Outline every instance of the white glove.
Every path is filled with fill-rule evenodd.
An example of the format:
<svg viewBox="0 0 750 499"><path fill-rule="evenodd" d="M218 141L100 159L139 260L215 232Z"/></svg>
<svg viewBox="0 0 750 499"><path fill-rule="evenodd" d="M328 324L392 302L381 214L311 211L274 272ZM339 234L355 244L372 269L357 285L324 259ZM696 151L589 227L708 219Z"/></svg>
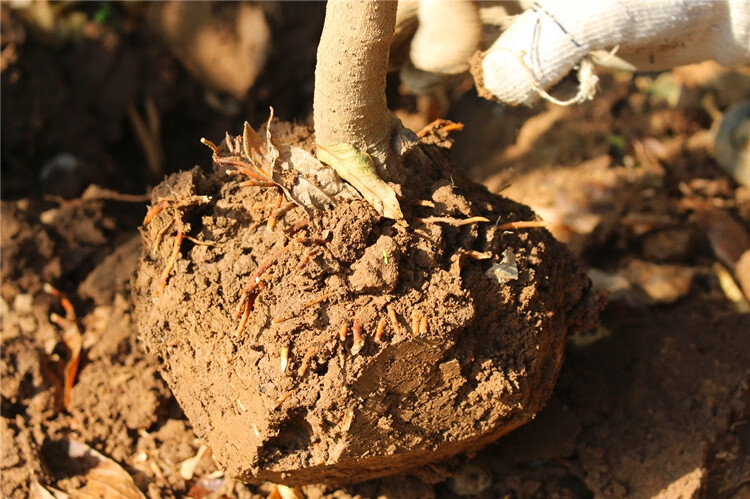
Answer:
<svg viewBox="0 0 750 499"><path fill-rule="evenodd" d="M726 66L750 62L750 0L601 0L583 3L572 0L539 0L528 4L528 10L511 20L509 28L484 52L475 55L471 63L476 84L481 95L509 104L532 104L578 64L581 88L575 102L593 98L597 80L591 69L591 61L636 70L658 70L713 59ZM477 4L464 0L400 0L399 25L408 27L408 20L415 11L420 21L410 50L411 62L414 69L446 75L464 71L469 67L468 45L479 43L482 31L481 20L487 21L488 15L467 16L464 11ZM421 33L423 20L428 17L441 19L440 24L432 18L427 24L427 32ZM408 65L403 72L408 86L411 69ZM444 56L442 67L434 62L441 51ZM479 3L480 10L488 10L487 5ZM429 26L442 26L439 31ZM607 52L615 52L606 58Z"/></svg>

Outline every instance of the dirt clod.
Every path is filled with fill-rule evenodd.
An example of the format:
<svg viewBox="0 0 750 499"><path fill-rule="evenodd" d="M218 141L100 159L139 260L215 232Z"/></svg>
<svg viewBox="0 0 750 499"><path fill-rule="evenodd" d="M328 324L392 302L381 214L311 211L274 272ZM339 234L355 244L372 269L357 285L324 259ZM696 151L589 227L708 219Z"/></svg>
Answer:
<svg viewBox="0 0 750 499"><path fill-rule="evenodd" d="M442 148L427 145L407 158L406 166L420 182L404 187L405 198L432 200L436 206L407 206L408 229L378 217L365 201L344 202L327 211L290 210L272 230L263 223L263 207L276 200L275 188L245 187L222 167L207 175L196 169L171 176L154 190L154 198L210 196L210 202L179 213L186 235L211 244L184 243L167 285L155 294L178 230L174 228L159 236L159 217L173 217L165 210L141 229L146 249L161 235L165 240L155 255L145 250L134 285L137 321L145 344L160 360L164 376L191 422L229 474L251 482L268 480L285 484L358 482L415 468L481 447L534 417L549 397L561 365L564 340L572 324L592 321L597 309L584 299L590 284L566 249L541 228L502 232L489 223L451 224L444 219L483 216L490 220L523 221L535 219L530 209L490 193L455 172ZM502 284L484 274L510 247L515 256L520 278ZM377 343L373 337L391 305L401 326ZM305 266L298 263L313 245L319 250ZM469 258L469 252L490 252L492 259ZM239 332L237 324L246 306L251 310ZM342 341L338 337L344 325L355 334ZM288 349L287 369L279 369L280 355ZM301 220L309 222L302 231L289 235ZM300 371L301 363L310 361L313 368Z"/></svg>

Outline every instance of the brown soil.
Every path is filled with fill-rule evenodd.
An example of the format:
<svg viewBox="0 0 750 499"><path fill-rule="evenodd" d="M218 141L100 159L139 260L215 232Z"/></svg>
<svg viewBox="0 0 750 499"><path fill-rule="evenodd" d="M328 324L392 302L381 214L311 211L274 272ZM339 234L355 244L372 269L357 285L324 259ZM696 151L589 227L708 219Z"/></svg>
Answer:
<svg viewBox="0 0 750 499"><path fill-rule="evenodd" d="M309 498L390 497L454 497L472 492L477 497L748 497L750 460L749 318L722 291L709 231L694 219L684 200L708 201L747 232L750 228L750 191L735 184L713 161L710 138L714 114L747 97L750 85L747 68L729 72L705 65L655 76L604 73L596 100L573 108L506 109L482 101L471 93L453 92L449 118L467 124L452 150L457 163L472 177L496 191L511 183L512 196L555 224L549 227L588 267L611 275L612 293L597 333L571 337L554 395L536 419L475 454L466 466L453 461L441 468L457 474L435 485L414 477L390 477L341 488L321 484L299 488L299 494ZM196 140L203 136L219 141L225 130L238 130L244 119L258 125L272 103L281 118L305 120L310 111L316 33L322 25L322 4L263 4L272 34L270 61L233 117L208 104L204 90L141 22L130 22L125 10L114 4L121 23L89 24L83 38L51 42L32 28L3 2L0 8L2 27L2 214L0 221L2 347L0 353L0 493L5 497L30 497L37 483L71 492L89 477L64 450L68 438L87 444L116 461L148 497L267 497L276 491L271 484L245 485L222 474L207 451L190 474L180 475L181 465L198 454L202 443L160 374L157 359L145 353L133 324L130 279L141 255L139 226L148 203L80 196L89 184L140 194L146 192L146 159L126 111L131 100L142 115L146 96L152 98L161 116L166 173L209 163L209 152ZM63 313L58 301L42 291L43 282L51 282L73 301L83 330L83 355L68 409L61 409L62 371L68 352L49 312ZM666 264L692 271L692 279L670 304L657 302L636 283L616 279L637 267L658 271ZM416 130L434 117L435 105L403 97L390 104ZM57 178L39 176L44 164L63 152L82 160L75 169L54 168ZM664 98L663 76L670 78L678 99ZM186 241L179 261L187 264L197 247ZM100 2L79 2L77 7L92 14ZM374 355L376 344L368 342L361 357ZM241 272L254 271L256 262L248 259ZM292 350L290 370L296 380L296 358ZM44 199L47 194L63 195L68 201ZM189 234L201 234L200 223Z"/></svg>
<svg viewBox="0 0 750 499"><path fill-rule="evenodd" d="M205 244L186 244L164 289L162 279L178 228L163 231L175 216L168 207L143 229L144 255L135 283L136 317L146 345L159 358L167 382L200 435L229 474L252 482L272 481L289 484L359 482L420 467L483 446L534 417L551 393L562 361L564 340L572 325L588 325L597 315L595 303L584 296L590 282L577 268L568 252L543 229L503 230L493 223L474 223L461 226L427 221L430 216L457 221L480 215L503 223L535 220L532 211L468 181L451 166L444 150L426 144L408 156L405 167L420 183L403 186L407 229L379 216L365 201L341 202L332 209L313 211L309 218L301 208L293 209L272 229L264 223L278 196L275 188L245 187L220 164L208 177L197 169L171 177L154 189L154 205L165 196L177 207L180 226ZM240 332L235 312L245 286L258 276L264 284L253 298L252 314ZM502 283L484 273L510 249L519 271L518 279ZM280 144L306 139L307 130L278 124L273 132ZM343 342L338 337L343 326L351 329L360 322L365 345L358 354L351 335ZM374 338L380 320L386 321L388 307L395 309L400 329L390 323L380 342ZM431 200L435 208L409 206L409 199ZM289 349L289 364L281 372L280 359L283 348ZM259 275L253 271L271 261L268 271ZM308 226L291 236L290 231L301 222ZM486 253L485 260L472 257L471 252ZM209 196L211 201L198 206L201 196Z"/></svg>

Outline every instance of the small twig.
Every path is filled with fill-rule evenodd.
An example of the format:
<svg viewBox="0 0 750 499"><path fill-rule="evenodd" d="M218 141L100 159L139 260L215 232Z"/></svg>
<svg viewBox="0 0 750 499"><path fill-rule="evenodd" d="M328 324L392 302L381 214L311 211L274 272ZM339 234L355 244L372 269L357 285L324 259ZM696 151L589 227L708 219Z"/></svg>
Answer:
<svg viewBox="0 0 750 499"><path fill-rule="evenodd" d="M167 205L169 200L166 198L160 198L155 205L149 207L142 223L144 225L149 224L157 214L161 212Z"/></svg>
<svg viewBox="0 0 750 499"><path fill-rule="evenodd" d="M218 156L219 152L219 150L215 143L210 140L205 138L200 138L200 142L208 147L212 150L214 156Z"/></svg>
<svg viewBox="0 0 750 499"><path fill-rule="evenodd" d="M414 200L412 205L419 206L432 208L436 208L434 202L427 200Z"/></svg>
<svg viewBox="0 0 750 499"><path fill-rule="evenodd" d="M297 206L297 203L289 202L284 205L277 208L275 210L271 215L268 220L268 228L273 230L279 218L284 216L290 210Z"/></svg>
<svg viewBox="0 0 750 499"><path fill-rule="evenodd" d="M282 189L278 187L278 195L275 207L275 209L277 209L281 208L284 198L284 194Z"/></svg>
<svg viewBox="0 0 750 499"><path fill-rule="evenodd" d="M298 376L301 377L306 373L308 368L308 364L310 360L316 351L316 347L310 347L305 354L301 360L301 364L298 370Z"/></svg>
<svg viewBox="0 0 750 499"><path fill-rule="evenodd" d="M344 323L340 329L339 332L339 338L341 341L345 341L348 333L348 327L346 323Z"/></svg>
<svg viewBox="0 0 750 499"><path fill-rule="evenodd" d="M132 103L128 107L127 111L136 136L143 151L152 177L159 178L164 175L163 165L164 159L164 153L161 144L158 113L153 103L150 99L146 99L145 106L148 121L148 125L145 123Z"/></svg>
<svg viewBox="0 0 750 499"><path fill-rule="evenodd" d="M381 317L378 323L375 336L374 335L374 339L376 342L380 342L383 335L386 323L386 319L385 317Z"/></svg>
<svg viewBox="0 0 750 499"><path fill-rule="evenodd" d="M428 319L427 315L423 315L421 318L419 325L419 334L422 335L427 333L429 328Z"/></svg>
<svg viewBox="0 0 750 499"><path fill-rule="evenodd" d="M223 165L232 166L236 168L236 170L227 170L226 173L230 175L239 174L245 174L257 180L269 180L271 177L266 172L254 165L234 156L226 157L220 157L214 156L213 158L216 163ZM256 170L254 171L247 167L250 166Z"/></svg>
<svg viewBox="0 0 750 499"><path fill-rule="evenodd" d="M311 247L306 250L297 266L297 270L302 270L309 262L311 258L312 258L319 252L319 248L313 248Z"/></svg>
<svg viewBox="0 0 750 499"><path fill-rule="evenodd" d="M330 297L331 293L326 293L310 301L306 302L303 306L304 308L308 308L326 300Z"/></svg>
<svg viewBox="0 0 750 499"><path fill-rule="evenodd" d="M286 370L288 365L289 359L289 352L290 348L289 345L284 345L286 346L282 346L281 350L280 359L280 365L281 371L283 374Z"/></svg>
<svg viewBox="0 0 750 499"><path fill-rule="evenodd" d="M254 187L269 188L277 186L275 183L268 181L251 180L247 180L240 183L240 187Z"/></svg>
<svg viewBox="0 0 750 499"><path fill-rule="evenodd" d="M461 226L470 224L474 223L487 222L491 221L485 217L480 216L476 216L465 219L457 219L446 217L430 217L422 218L416 217L415 219L418 221L426 224L431 223L446 223L457 226Z"/></svg>
<svg viewBox="0 0 750 499"><path fill-rule="evenodd" d="M227 130L225 133L225 143L230 154L232 155L236 155L240 153L240 151L236 149L234 140Z"/></svg>
<svg viewBox="0 0 750 499"><path fill-rule="evenodd" d="M96 200L115 201L133 203L139 203L151 200L151 193L137 194L131 194L121 193L113 190L100 187L92 184L83 192L79 198L75 199L65 199L59 196L51 195L44 195L44 199L48 201L54 202L60 205L67 205Z"/></svg>
<svg viewBox="0 0 750 499"><path fill-rule="evenodd" d="M177 260L184 235L183 231L178 231L175 239L172 252L168 260L165 268L161 276L159 281L160 289L164 289L166 287L169 276Z"/></svg>
<svg viewBox="0 0 750 499"><path fill-rule="evenodd" d="M387 307L387 312L393 328L396 334L396 335L400 335L401 331L400 327L394 307L390 303Z"/></svg>
<svg viewBox="0 0 750 499"><path fill-rule="evenodd" d="M64 318L54 313L50 314L50 320L57 325L63 330L63 340L70 352L70 357L64 367L63 407L67 408L70 402L71 393L80 360L80 354L82 347L82 335L78 323L74 307L65 295L48 283L45 283L43 289L46 293L50 294L58 299L65 312Z"/></svg>
<svg viewBox="0 0 750 499"><path fill-rule="evenodd" d="M278 410L282 405L294 392L294 390L291 390L287 392L277 401L278 402L274 405L273 410Z"/></svg>
<svg viewBox="0 0 750 499"><path fill-rule="evenodd" d="M415 308L412 312L412 322L411 326L412 330L412 336L417 336L419 333L420 321L421 317L420 316L420 312Z"/></svg>
<svg viewBox="0 0 750 499"><path fill-rule="evenodd" d="M417 133L417 138L423 138L429 134L433 133L437 134L441 133L446 134L452 131L461 131L465 126L461 123L457 123L443 119L437 119L427 125Z"/></svg>
<svg viewBox="0 0 750 499"><path fill-rule="evenodd" d="M156 255L158 248L160 245L166 231L170 229L175 222L174 219L171 219L168 224L167 224L158 231L155 237L154 243L152 247L152 255Z"/></svg>
<svg viewBox="0 0 750 499"><path fill-rule="evenodd" d="M260 281L260 276L280 258L285 253L290 249L290 245L286 244L285 246L278 250L264 261L262 263L251 276L249 282L243 292L247 294L255 289Z"/></svg>
<svg viewBox="0 0 750 499"><path fill-rule="evenodd" d="M297 241L303 244L307 244L326 245L328 242L328 236L324 237L320 237L316 238L308 237L297 237Z"/></svg>
<svg viewBox="0 0 750 499"><path fill-rule="evenodd" d="M244 330L249 317L252 310L253 305L252 300L248 299L244 303L244 310L239 324L235 331L235 336L240 336Z"/></svg>
<svg viewBox="0 0 750 499"><path fill-rule="evenodd" d="M197 245L206 246L214 246L218 245L215 243L216 242L199 240L193 237L187 235L183 236L190 241Z"/></svg>
<svg viewBox="0 0 750 499"><path fill-rule="evenodd" d="M296 223L291 227L288 227L290 228L284 230L284 233L289 236L291 236L308 226L308 222L307 220L303 220Z"/></svg>
<svg viewBox="0 0 750 499"><path fill-rule="evenodd" d="M65 319L72 322L77 320L77 318L74 307L65 295L48 283L45 283L43 287L44 292L50 294L59 300L62 307L66 314Z"/></svg>
<svg viewBox="0 0 750 499"><path fill-rule="evenodd" d="M364 340L362 336L361 324L360 319L358 314L355 317L353 328L353 342L351 352L353 355L357 355L361 350L364 345Z"/></svg>
<svg viewBox="0 0 750 499"><path fill-rule="evenodd" d="M464 252L468 256L478 260L482 260L491 259L493 255L492 252L481 252L474 250L469 250Z"/></svg>
<svg viewBox="0 0 750 499"><path fill-rule="evenodd" d="M507 230L529 228L539 228L546 227L550 223L545 221L518 221L514 222L508 222L497 226L499 230Z"/></svg>

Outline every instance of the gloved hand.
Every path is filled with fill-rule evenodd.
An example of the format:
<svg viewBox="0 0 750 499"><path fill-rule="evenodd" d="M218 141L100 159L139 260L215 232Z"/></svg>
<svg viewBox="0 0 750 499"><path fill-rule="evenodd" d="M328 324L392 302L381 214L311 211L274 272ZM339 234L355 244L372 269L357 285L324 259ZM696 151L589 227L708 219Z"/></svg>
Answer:
<svg viewBox="0 0 750 499"><path fill-rule="evenodd" d="M592 98L598 81L592 70L592 62L633 70L660 70L711 59L727 66L750 62L750 2L743 0L604 0L582 3L572 0L553 0L521 1L522 7L528 7L521 15L513 16L512 4L499 5L465 0L400 0L396 32L392 46L394 54L406 44L410 34L414 33L409 50L409 62L402 69L402 77L408 86L419 93L443 78L467 71L470 65L480 95L511 105L532 105L541 95L552 100L545 92L578 65L581 84L579 93L572 101L579 102ZM490 24L507 25L507 29L483 52L479 52L483 35Z"/></svg>

